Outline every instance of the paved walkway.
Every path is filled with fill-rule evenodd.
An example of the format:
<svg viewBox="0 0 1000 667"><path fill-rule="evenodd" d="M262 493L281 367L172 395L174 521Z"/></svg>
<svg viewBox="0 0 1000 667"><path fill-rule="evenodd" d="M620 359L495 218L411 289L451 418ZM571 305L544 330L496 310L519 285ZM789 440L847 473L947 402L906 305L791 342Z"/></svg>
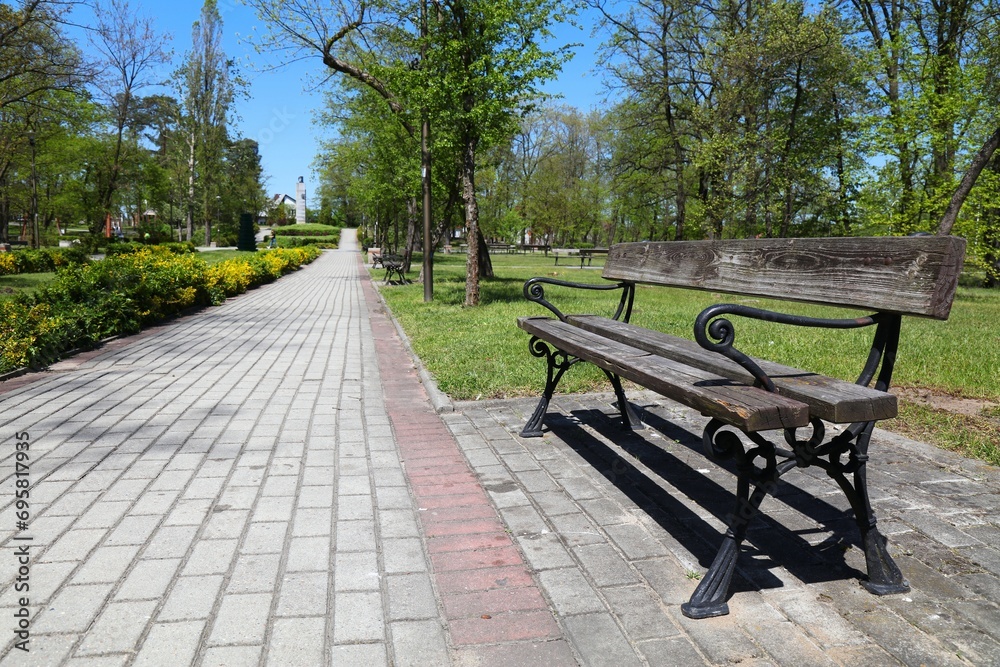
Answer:
<svg viewBox="0 0 1000 667"><path fill-rule="evenodd" d="M294 274L238 298L58 364L52 370L0 384L0 541L0 617L8 620L1 665L664 665L1000 665L1000 512L998 470L901 438L879 433L873 446L871 479L881 523L914 590L906 596L872 597L857 584L864 564L844 499L832 483L809 469L794 476L750 534L726 617L692 622L678 612L710 561L732 498L733 476L696 451L703 418L651 394L637 394L649 429L632 435L619 431L608 395L568 396L553 402L550 434L525 441L515 435L535 401L461 404L439 416L359 260L347 244ZM15 533L15 443L29 441L29 528ZM14 647L22 597L28 597L30 654ZM18 548L31 556L19 572Z"/></svg>

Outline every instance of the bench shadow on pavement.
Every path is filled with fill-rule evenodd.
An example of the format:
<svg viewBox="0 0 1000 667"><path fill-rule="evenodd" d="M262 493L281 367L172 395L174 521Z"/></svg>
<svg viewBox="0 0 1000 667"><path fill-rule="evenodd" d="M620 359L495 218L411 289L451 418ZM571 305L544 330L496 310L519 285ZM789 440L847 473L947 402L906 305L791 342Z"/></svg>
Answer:
<svg viewBox="0 0 1000 667"><path fill-rule="evenodd" d="M545 420L550 430L655 521L706 569L710 566L722 539L720 527L711 524L618 453L616 447L634 457L690 500L725 524L734 507L736 479L733 462L708 460L702 453L701 437L645 409L641 413L642 422L663 435L666 442L691 450L706 467L716 467L729 473L733 483L724 486L692 467L689 463L638 434L623 429L617 414L608 414L599 409L572 410L572 418L550 411ZM811 496L789 481L783 479L776 497L765 502L765 510L754 519L744 542L730 594L782 587L784 583L769 569L781 566L805 584L863 578L866 574L846 562L845 554L849 546L861 546L856 526L848 511ZM790 529L770 516L769 512L788 514L784 507L777 507L774 499L819 524L818 528ZM830 533L820 544L811 544L802 536L814 532ZM615 445L611 446L589 433L579 422L588 425Z"/></svg>

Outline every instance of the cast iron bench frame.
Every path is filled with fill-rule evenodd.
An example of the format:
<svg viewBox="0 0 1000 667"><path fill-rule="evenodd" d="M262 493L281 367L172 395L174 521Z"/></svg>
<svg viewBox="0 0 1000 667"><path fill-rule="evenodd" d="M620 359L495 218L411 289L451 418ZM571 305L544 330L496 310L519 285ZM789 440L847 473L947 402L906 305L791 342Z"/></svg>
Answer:
<svg viewBox="0 0 1000 667"><path fill-rule="evenodd" d="M396 275L402 284L407 282L404 271L404 261L403 257L383 251L376 255L373 255L372 262L372 267L376 268L380 267L385 269L385 273L383 282L387 284L391 282L391 278Z"/></svg>
<svg viewBox="0 0 1000 667"><path fill-rule="evenodd" d="M518 326L530 334L530 354L547 360L546 383L539 403L520 436L540 438L548 405L561 376L576 363L587 360L601 368L612 384L626 429L644 428L622 388L622 377L696 409L710 419L701 435L706 456L715 459L735 458L737 471L737 502L718 554L681 612L694 619L728 614L727 596L741 542L764 497L775 490L782 476L795 467L818 466L837 482L850 503L860 532L869 575L863 587L878 595L906 592L910 587L887 550L885 537L878 531L867 488L866 461L875 422L897 416L896 398L888 392L896 357L903 314L945 320L949 314L964 256L965 240L954 237L770 239L617 244L611 248L602 276L616 284L582 284L541 277L530 279L524 285L524 297L547 308L557 317L519 317ZM736 348L732 315L788 325L836 329L875 327L870 350L855 384L750 357ZM694 342L630 324L637 284L659 285L866 310L872 314L850 318L818 319L722 302L704 309L694 320ZM594 290L622 291L613 317L565 314L545 298L545 285ZM824 422L848 425L826 441ZM798 433L803 427L812 427L804 437ZM764 437L766 431L776 432L777 438Z"/></svg>

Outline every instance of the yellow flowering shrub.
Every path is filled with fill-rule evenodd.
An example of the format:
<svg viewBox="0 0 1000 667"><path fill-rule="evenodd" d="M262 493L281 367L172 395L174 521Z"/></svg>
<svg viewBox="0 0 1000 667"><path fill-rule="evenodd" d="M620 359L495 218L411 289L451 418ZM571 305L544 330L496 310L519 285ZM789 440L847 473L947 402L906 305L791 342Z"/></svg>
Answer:
<svg viewBox="0 0 1000 667"><path fill-rule="evenodd" d="M17 272L16 260L12 252L2 252L0 255L0 275L11 275Z"/></svg>

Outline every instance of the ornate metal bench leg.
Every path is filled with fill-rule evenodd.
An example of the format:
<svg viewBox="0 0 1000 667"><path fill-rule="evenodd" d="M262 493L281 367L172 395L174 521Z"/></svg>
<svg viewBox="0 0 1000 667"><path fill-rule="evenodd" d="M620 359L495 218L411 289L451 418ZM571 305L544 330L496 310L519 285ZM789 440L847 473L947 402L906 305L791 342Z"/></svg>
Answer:
<svg viewBox="0 0 1000 667"><path fill-rule="evenodd" d="M611 382L616 395L618 407L621 413L624 428L635 431L642 430L646 427L636 414L633 407L628 401L623 389L620 377L605 370L605 374Z"/></svg>
<svg viewBox="0 0 1000 667"><path fill-rule="evenodd" d="M560 350L551 348L538 338L533 336L529 343L529 349L532 355L538 357L545 357L547 361L547 376L545 388L542 396L534 412L520 433L520 437L539 437L543 435L542 427L544 418L550 401L557 385L563 374L576 360Z"/></svg>
<svg viewBox="0 0 1000 667"><path fill-rule="evenodd" d="M756 514L761 503L767 493L765 489L759 486L754 489L753 493L749 494L749 481L742 471L738 483L738 497L736 509L719 550L712 564L687 603L682 604L681 609L685 616L695 619L714 617L729 614L729 609L726 600L738 557L740 545L745 537L750 519Z"/></svg>
<svg viewBox="0 0 1000 667"><path fill-rule="evenodd" d="M763 500L770 491L774 490L783 471L777 464L773 445L754 434L748 434L757 445L746 452L742 443L734 433L719 430L724 424L714 419L707 425L703 434L703 445L711 458L737 458L737 500L734 513L729 517L729 525L718 552L712 564L687 603L681 606L682 613L689 618L698 619L724 615L730 613L726 600L739 553L740 546L745 537L749 522L756 515ZM759 471L753 463L758 457L764 459L764 466ZM750 493L751 483L754 487Z"/></svg>
<svg viewBox="0 0 1000 667"><path fill-rule="evenodd" d="M847 470L854 469L854 485L845 476L843 466L834 466L828 472L838 483L852 505L861 535L868 573L868 579L861 584L870 592L879 595L902 593L910 590L909 585L889 553L887 547L887 540L877 529L876 518L871 506L867 490L866 465L868 458L867 451L874 423L868 423L858 437L855 445L850 454L851 459Z"/></svg>

